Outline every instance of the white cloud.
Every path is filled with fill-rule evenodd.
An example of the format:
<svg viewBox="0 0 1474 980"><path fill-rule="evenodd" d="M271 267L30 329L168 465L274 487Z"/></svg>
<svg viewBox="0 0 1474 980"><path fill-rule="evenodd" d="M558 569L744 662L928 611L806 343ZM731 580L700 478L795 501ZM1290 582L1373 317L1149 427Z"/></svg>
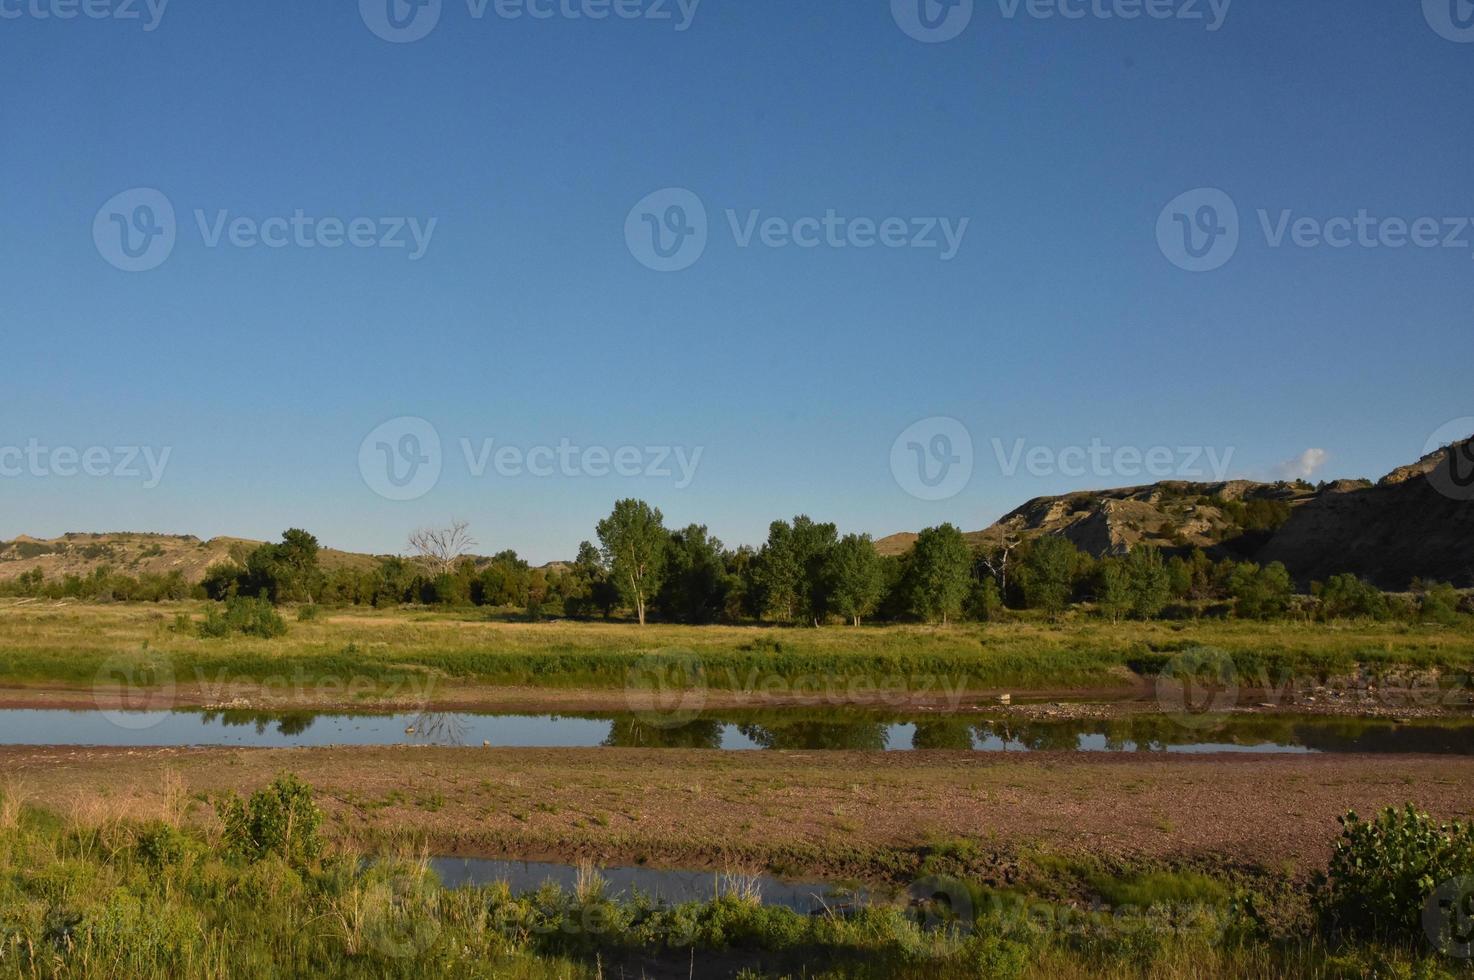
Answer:
<svg viewBox="0 0 1474 980"><path fill-rule="evenodd" d="M1318 448L1309 448L1298 456L1280 463L1273 468L1274 474L1278 479L1289 480L1301 479L1308 480L1323 467L1330 457L1326 450Z"/></svg>

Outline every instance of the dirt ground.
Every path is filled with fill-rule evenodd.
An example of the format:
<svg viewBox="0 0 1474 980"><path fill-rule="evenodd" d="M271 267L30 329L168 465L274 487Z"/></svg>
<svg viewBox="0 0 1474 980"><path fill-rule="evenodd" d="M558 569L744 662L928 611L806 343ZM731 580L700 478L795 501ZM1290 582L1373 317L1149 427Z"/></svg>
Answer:
<svg viewBox="0 0 1474 980"><path fill-rule="evenodd" d="M333 836L362 843L425 846L433 853L638 863L672 867L766 869L785 873L877 878L904 873L904 863L938 842L968 839L981 851L1004 856L1032 848L1140 863L1210 864L1305 874L1324 865L1339 814L1412 801L1443 819L1474 814L1474 758L1352 755L1294 757L1255 755L1003 754L956 752L879 753L790 751L738 752L623 749L486 749L411 747L254 750L0 747L0 781L39 804L76 819L157 814L173 800L186 802L192 819L212 820L206 798L225 790L249 791L283 771L293 771L316 787Z"/></svg>

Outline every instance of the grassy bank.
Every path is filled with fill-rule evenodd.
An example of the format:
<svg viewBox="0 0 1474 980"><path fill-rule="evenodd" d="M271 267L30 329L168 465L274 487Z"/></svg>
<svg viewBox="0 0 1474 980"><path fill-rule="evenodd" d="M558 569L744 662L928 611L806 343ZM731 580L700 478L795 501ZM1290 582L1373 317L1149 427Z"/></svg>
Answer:
<svg viewBox="0 0 1474 980"><path fill-rule="evenodd" d="M204 617L201 604L95 605L0 601L0 683L9 686L48 684L90 689L103 669L137 670L136 678L169 677L179 685L223 688L233 682L334 685L345 702L436 682L444 690L477 685L620 689L653 653L680 653L699 665L702 683L711 690L860 691L889 687L938 697L954 691L1135 689L1180 651L1206 645L1228 652L1246 678L1330 677L1365 668L1378 672L1410 667L1466 673L1474 664L1474 634L1438 625L1203 622L1106 624L1098 620L1030 621L947 627L900 626L806 629L713 626L699 627L592 622L507 623L464 614L405 611L335 611L289 625L288 635L272 639L199 637L192 625Z"/></svg>
<svg viewBox="0 0 1474 980"><path fill-rule="evenodd" d="M1299 899L1281 889L1255 890L1233 880L1192 873L1106 873L1079 864L1038 865L1033 882L1001 889L934 872L915 884L905 899L808 916L762 904L748 881L730 878L709 900L667 907L636 896L611 896L590 867L572 893L551 887L517 896L504 885L442 889L422 860L306 848L304 832L182 828L177 809L142 822L60 817L4 795L0 808L0 977L258 977L267 976L577 978L612 977L1042 978L1147 976L1167 978L1266 977L1453 976L1459 964L1420 947L1327 946L1319 939ZM260 853L241 850L242 839L276 841Z"/></svg>

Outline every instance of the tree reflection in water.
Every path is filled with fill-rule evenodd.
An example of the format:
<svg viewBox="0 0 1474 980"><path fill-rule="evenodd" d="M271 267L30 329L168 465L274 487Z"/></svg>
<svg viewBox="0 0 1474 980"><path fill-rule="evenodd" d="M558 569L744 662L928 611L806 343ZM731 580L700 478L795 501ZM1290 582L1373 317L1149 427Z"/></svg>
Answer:
<svg viewBox="0 0 1474 980"><path fill-rule="evenodd" d="M763 749L857 750L879 751L886 749L888 744L888 724L882 721L861 721L847 722L806 720L785 723L775 722L764 724L742 724L737 727L743 735Z"/></svg>
<svg viewBox="0 0 1474 980"><path fill-rule="evenodd" d="M698 719L678 726L666 727L650 725L634 717L615 719L611 721L609 734L602 744L606 747L645 748L679 748L720 749L722 744L722 721L710 718Z"/></svg>

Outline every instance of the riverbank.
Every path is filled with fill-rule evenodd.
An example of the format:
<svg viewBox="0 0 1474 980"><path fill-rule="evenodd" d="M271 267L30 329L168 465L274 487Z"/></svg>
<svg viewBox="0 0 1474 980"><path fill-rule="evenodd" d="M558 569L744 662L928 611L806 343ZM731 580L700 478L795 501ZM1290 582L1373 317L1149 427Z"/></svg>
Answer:
<svg viewBox="0 0 1474 980"><path fill-rule="evenodd" d="M1442 818L1469 817L1474 759L1461 757L1343 755L1315 757L1228 755L1141 757L1047 752L1030 754L807 752L720 753L674 749L522 750L422 748L244 750L0 748L0 779L62 811L144 818L183 804L191 819L211 820L208 801L221 792L252 789L289 770L316 787L333 835L362 845L427 847L434 853L721 869L733 867L836 879L903 880L918 873L930 854L959 850L968 856L957 871L1005 883L1029 854L1178 867L1233 867L1303 875L1324 865L1340 814L1412 802Z"/></svg>
<svg viewBox="0 0 1474 980"><path fill-rule="evenodd" d="M694 690L706 708L861 705L869 707L955 709L989 707L1005 696L1021 711L1025 702L1109 701L1124 713L1159 697L1158 675L1187 665L1217 667L1237 708L1394 717L1430 717L1468 711L1474 638L1467 630L1432 625L1283 623L1225 621L1120 623L1078 618L1056 623L1027 620L945 627L907 626L807 628L649 625L596 622L508 623L465 612L322 610L315 618L290 622L285 638L206 639L195 634L200 603L91 605L0 600L0 705L12 707L203 707L271 710L640 710L673 696L687 709Z"/></svg>

